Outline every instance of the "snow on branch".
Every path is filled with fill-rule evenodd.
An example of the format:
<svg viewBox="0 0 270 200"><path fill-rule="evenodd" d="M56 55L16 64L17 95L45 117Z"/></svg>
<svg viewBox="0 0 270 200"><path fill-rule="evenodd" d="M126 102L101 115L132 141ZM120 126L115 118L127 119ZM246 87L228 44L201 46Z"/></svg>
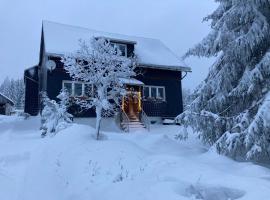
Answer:
<svg viewBox="0 0 270 200"><path fill-rule="evenodd" d="M99 136L99 132L102 113L112 113L117 107L122 96L126 94L125 85L122 83L121 78L126 78L128 79L136 75L135 71L136 65L136 59L123 56L120 50L112 45L109 39L102 38L91 38L89 41L79 40L79 48L77 52L72 54L66 55L62 58L65 70L67 71L73 80L78 80L93 86L95 92L94 93L83 98L76 98L76 103L84 109L95 108L97 118L96 129L97 139Z"/></svg>

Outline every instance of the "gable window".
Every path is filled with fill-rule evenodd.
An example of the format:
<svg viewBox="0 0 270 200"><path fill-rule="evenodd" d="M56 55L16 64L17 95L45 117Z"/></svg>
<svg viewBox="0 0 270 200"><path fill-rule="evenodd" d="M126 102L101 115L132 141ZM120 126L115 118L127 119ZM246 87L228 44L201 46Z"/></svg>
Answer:
<svg viewBox="0 0 270 200"><path fill-rule="evenodd" d="M111 46L115 48L115 49L119 49L121 53L121 55L127 57L127 45L125 44L123 44L111 42Z"/></svg>
<svg viewBox="0 0 270 200"><path fill-rule="evenodd" d="M163 86L144 86L143 91L143 95L144 99L160 100L164 101L166 100L165 95L165 87Z"/></svg>
<svg viewBox="0 0 270 200"><path fill-rule="evenodd" d="M92 96L93 92L93 85L91 84L86 84L82 82L74 81L70 81L64 80L62 86L64 88L67 90L70 96L74 96L78 97L81 96L85 96L87 97Z"/></svg>

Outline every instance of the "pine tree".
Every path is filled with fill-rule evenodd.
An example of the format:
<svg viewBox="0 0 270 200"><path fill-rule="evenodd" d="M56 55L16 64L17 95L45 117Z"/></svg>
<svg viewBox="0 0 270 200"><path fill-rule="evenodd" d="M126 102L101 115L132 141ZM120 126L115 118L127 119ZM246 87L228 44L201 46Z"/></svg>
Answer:
<svg viewBox="0 0 270 200"><path fill-rule="evenodd" d="M216 0L220 5L212 14L204 19L211 21L212 31L197 45L186 53L185 57L194 55L206 57L217 56L217 61L211 68L208 76L202 84L195 91L195 100L192 102L187 111L178 117L187 125L191 125L200 135L204 142L215 146L218 152L236 158L261 161L270 160L270 50L270 0Z"/></svg>
<svg viewBox="0 0 270 200"><path fill-rule="evenodd" d="M7 77L0 86L0 92L4 94L4 95L8 97L14 102L16 109L23 109L24 103L24 97L25 91L24 80L22 79L10 79Z"/></svg>

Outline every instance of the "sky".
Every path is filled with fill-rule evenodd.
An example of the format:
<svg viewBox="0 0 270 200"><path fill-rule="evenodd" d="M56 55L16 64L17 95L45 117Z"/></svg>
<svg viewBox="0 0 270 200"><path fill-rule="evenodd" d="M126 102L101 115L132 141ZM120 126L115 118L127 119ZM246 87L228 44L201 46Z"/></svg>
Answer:
<svg viewBox="0 0 270 200"><path fill-rule="evenodd" d="M0 84L5 77L16 78L23 77L23 70L34 65L38 64L40 43L42 20L47 20L84 27L97 30L116 33L154 38L160 39L162 41L180 57L190 48L199 42L209 33L210 29L209 23L206 22L202 23L202 19L213 11L218 5L212 0L109 0L22 0L0 0ZM200 59L196 57L191 57L184 61L191 67L193 72L186 77L183 82L183 87L190 89L194 89L207 75L209 67L213 64L214 58L210 59Z"/></svg>

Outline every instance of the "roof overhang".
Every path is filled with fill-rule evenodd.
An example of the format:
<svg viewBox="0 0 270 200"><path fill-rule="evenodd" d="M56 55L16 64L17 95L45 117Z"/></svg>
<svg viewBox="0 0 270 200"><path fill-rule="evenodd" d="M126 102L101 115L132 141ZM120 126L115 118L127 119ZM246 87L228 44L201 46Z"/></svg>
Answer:
<svg viewBox="0 0 270 200"><path fill-rule="evenodd" d="M12 105L13 106L14 106L14 102L9 98L3 94L1 92L0 94L0 102L3 101L2 103L8 103Z"/></svg>
<svg viewBox="0 0 270 200"><path fill-rule="evenodd" d="M191 68L190 67L176 66L166 66L162 65L150 64L139 64L140 67L148 68L159 69L174 71L192 72Z"/></svg>
<svg viewBox="0 0 270 200"><path fill-rule="evenodd" d="M134 78L120 78L120 82L123 84L128 85L139 86L143 86L144 84L144 83Z"/></svg>

